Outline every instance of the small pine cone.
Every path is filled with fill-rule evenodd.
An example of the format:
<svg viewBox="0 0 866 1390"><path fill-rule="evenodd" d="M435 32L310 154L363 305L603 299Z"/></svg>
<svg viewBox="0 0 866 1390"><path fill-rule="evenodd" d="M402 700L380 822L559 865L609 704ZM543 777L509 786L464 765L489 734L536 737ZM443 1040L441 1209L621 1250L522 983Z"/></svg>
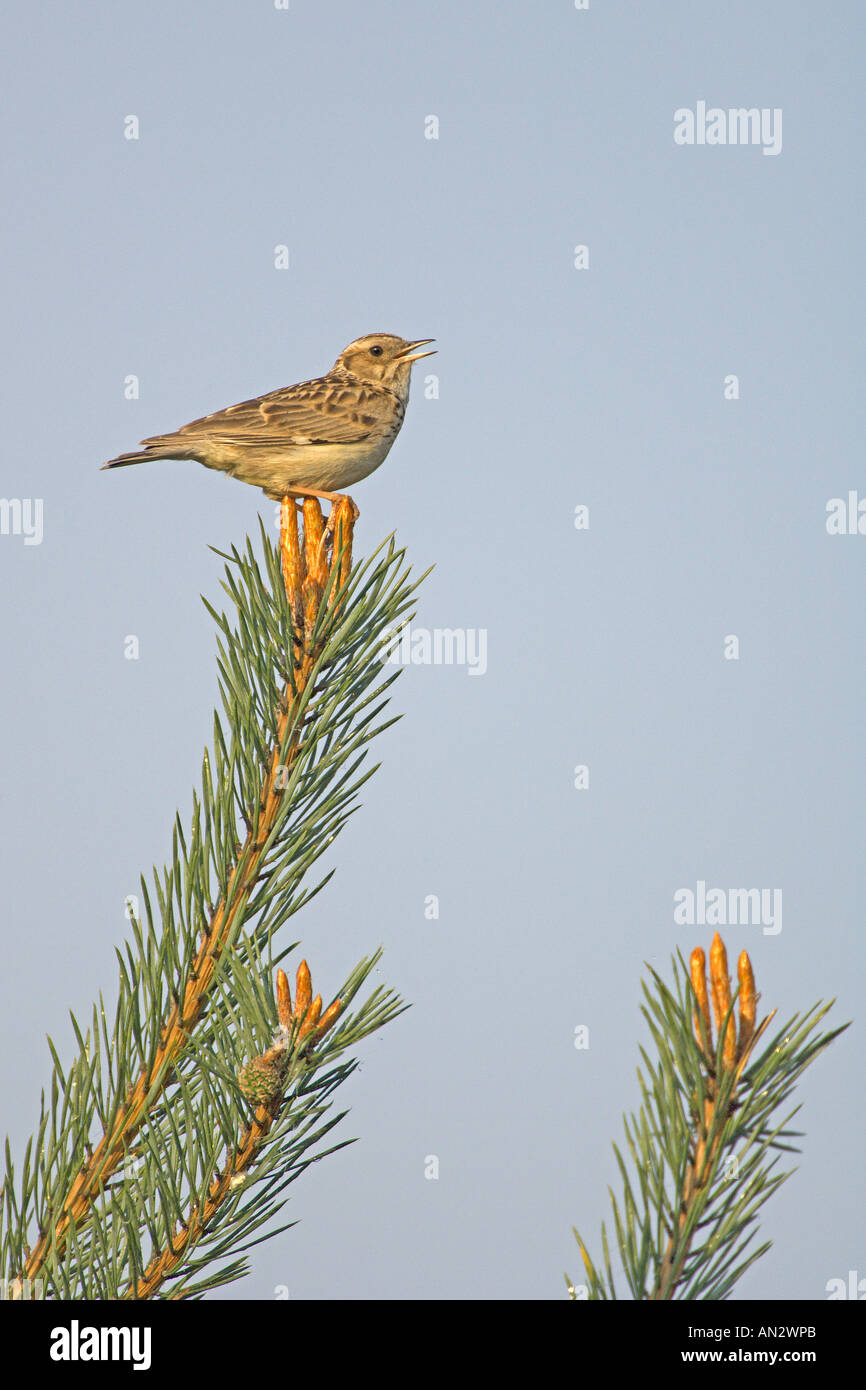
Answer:
<svg viewBox="0 0 866 1390"><path fill-rule="evenodd" d="M283 1084L282 1070L266 1057L256 1057L242 1067L238 1075L240 1088L246 1099L255 1104L267 1103L279 1095Z"/></svg>

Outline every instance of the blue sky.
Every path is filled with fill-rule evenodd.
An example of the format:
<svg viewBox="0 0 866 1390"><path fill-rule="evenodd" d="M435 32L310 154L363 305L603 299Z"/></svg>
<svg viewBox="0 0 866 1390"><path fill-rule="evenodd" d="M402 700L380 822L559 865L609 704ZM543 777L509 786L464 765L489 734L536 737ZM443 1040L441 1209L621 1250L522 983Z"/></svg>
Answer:
<svg viewBox="0 0 866 1390"><path fill-rule="evenodd" d="M337 876L295 923L323 993L381 942L380 975L414 1007L364 1048L342 1131L361 1139L297 1183L288 1214L302 1223L254 1252L252 1274L225 1297L434 1298L558 1298L579 1267L570 1225L594 1234L605 1212L623 1111L635 1105L640 975L712 935L674 921L675 893L698 886L781 892L782 931L729 927L728 950L750 949L765 1005L788 1013L836 995L838 1020L858 1016L863 976L863 535L828 535L827 502L866 490L862 461L861 208L852 172L860 147L862 20L854 4L639 5L350 3L77 4L12 7L7 16L3 260L7 345L2 496L43 501L40 544L0 534L5 750L1 836L7 928L1 1091L12 1141L28 1136L49 1065L44 1033L71 1049L68 1013L113 990L125 895L169 852L171 819L195 782L216 696L213 629L198 596L216 597L222 550L275 517L263 494L186 463L99 473L103 460L201 414L325 370L350 339L373 330L437 339L439 354L417 368L405 426L384 467L357 488L359 554L394 530L424 582L416 624L487 633L484 676L450 664L409 665L394 693L403 720L380 740L381 767L331 856ZM823 1298L827 1281L864 1268L861 1047L855 1026L802 1082L800 1170L764 1213L773 1248L740 1284L742 1298ZM782 111L782 148L675 143L675 112L698 106ZM589 1027L590 1049L573 1048L576 1026ZM438 1182L423 1176L428 1154L439 1156Z"/></svg>

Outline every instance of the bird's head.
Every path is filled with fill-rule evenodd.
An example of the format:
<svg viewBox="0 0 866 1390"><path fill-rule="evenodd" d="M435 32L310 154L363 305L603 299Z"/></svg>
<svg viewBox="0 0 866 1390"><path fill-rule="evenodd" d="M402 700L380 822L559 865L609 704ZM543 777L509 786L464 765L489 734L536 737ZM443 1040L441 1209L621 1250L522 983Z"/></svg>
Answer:
<svg viewBox="0 0 866 1390"><path fill-rule="evenodd" d="M412 363L436 351L416 351L434 340L428 339L411 341L386 333L365 335L351 343L340 355L333 369L338 372L345 372L357 379L381 387L387 387L403 398L408 395Z"/></svg>

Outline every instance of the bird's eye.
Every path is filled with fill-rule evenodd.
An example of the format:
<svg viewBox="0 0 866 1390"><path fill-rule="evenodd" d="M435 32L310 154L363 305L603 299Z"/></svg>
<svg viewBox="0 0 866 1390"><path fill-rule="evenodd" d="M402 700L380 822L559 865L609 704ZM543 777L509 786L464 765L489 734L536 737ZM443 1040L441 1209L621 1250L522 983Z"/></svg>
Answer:
<svg viewBox="0 0 866 1390"><path fill-rule="evenodd" d="M369 350L370 354L377 357L381 355L383 351L382 345L372 345Z"/></svg>

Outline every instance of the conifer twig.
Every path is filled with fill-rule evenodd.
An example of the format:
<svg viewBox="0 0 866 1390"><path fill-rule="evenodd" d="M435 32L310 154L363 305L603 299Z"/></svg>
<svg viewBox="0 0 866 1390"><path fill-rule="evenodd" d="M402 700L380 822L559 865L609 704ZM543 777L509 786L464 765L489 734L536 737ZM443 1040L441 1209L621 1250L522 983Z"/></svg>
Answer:
<svg viewBox="0 0 866 1390"><path fill-rule="evenodd" d="M614 1149L624 1188L621 1201L610 1193L620 1257L632 1297L637 1300L724 1299L747 1268L767 1250L768 1244L750 1249L761 1207L791 1173L777 1173L778 1151L786 1150L795 1132L786 1128L796 1110L780 1118L778 1113L804 1069L844 1028L815 1036L816 1027L832 1005L817 1005L801 1018L797 1015L757 1053L777 1012L756 1023L757 994L751 961L744 950L738 959L738 991L732 993L725 947L717 932L711 945L709 983L704 951L697 946L688 961L675 961L676 991L651 970L653 989L644 984L644 1012L658 1053L655 1061L641 1048L646 1074L639 1070L642 1110L624 1120L631 1168L615 1144ZM603 1271L595 1266L579 1233L574 1230L586 1276L584 1298L616 1299L606 1228L602 1223ZM569 1296L577 1300L578 1291L566 1274Z"/></svg>
<svg viewBox="0 0 866 1390"><path fill-rule="evenodd" d="M151 1297L173 1274L190 1270L191 1249L213 1227L245 1234L278 1208L269 1204L225 1218L228 1202L272 1131L277 1139L300 1125L302 1136L266 1168L265 1191L278 1191L307 1165L302 1154L337 1121L316 1129L326 1098L356 1065L344 1064L306 1087L296 1116L287 1093L309 1068L312 1046L336 1022L339 1000L323 1013L321 999L305 997L309 976L302 964L290 1050L286 1037L245 1066L246 1080L277 1074L281 1085L258 1104L252 1123L234 1124L237 1104L207 1078L216 1041L218 1071L238 1044L237 1024L255 1027L268 1010L250 965L277 925L297 909L294 887L350 815L359 781L351 781L368 741L385 726L372 724L382 706L361 715L370 685L386 688L374 645L376 634L405 612L410 593L394 549L359 580L350 568L354 509L338 502L326 530L317 500L304 499L304 534L299 536L296 505L287 499L282 506L278 569L288 604L265 592L254 558L235 556L241 582L225 584L238 606L240 627L235 631L206 603L226 637L220 668L232 743L215 720L215 782L205 752L202 798L195 800L191 842L176 821L173 867L163 887L156 881L164 932L155 934L146 884L147 936L131 914L136 946L121 962L121 994L114 1034L107 1034L104 1007L86 1038L72 1018L83 1053L65 1077L56 1052L52 1096L24 1161L21 1198L15 1198L8 1148L2 1239L6 1277L33 1280L47 1274L50 1287L68 1298L79 1276L101 1296L120 1297L118 1279L125 1260L133 1276L125 1297ZM343 1029L338 1051L395 1016L401 1005L382 987ZM129 1214L139 1197L130 1185L144 1163L147 1182L140 1190L153 1247L146 1262L139 1257ZM92 1222L120 1220L127 1254L95 1236ZM155 1221L145 1210L165 1187L172 1237L161 1239L166 1213ZM341 993L350 999L375 964L376 957L358 967ZM223 1164L210 1166L210 1148L221 1132L226 1142ZM205 1103L213 1130L195 1125L190 1105ZM38 1239L27 1246L28 1212L39 1212ZM182 1097L180 1131L171 1116L173 1094ZM204 1053L195 1032L207 1014L208 1039ZM238 948L239 932L251 918L258 924ZM213 872L221 888L211 904L208 878ZM241 818L246 834L235 841L233 817ZM184 1133L187 1155L171 1150ZM189 1194L186 1217L179 1216L184 1188ZM68 1252L76 1273L63 1272Z"/></svg>
<svg viewBox="0 0 866 1390"><path fill-rule="evenodd" d="M736 1080L722 1090L722 1098L712 1059L712 1032L709 1018L705 1011L708 995L705 972L705 957L702 948L694 948L690 958L690 976L700 1011L700 1021L696 1017L695 1032L699 1045L705 1041L709 1053L702 1114L696 1126L696 1139L683 1176L681 1199L676 1231L671 1233L658 1270L653 1300L667 1300L673 1297L692 1247L696 1226L691 1218L692 1208L713 1178L725 1135L724 1122L736 1106ZM740 1044L735 1043L736 1031L725 945L716 931L710 953L710 982L716 1028L719 1035L723 1069L728 1074L734 1069L740 1075L757 1043L775 1015L765 1018L756 1033L748 1027L748 1009L754 1005L754 992L746 1002L746 1016L743 1012L744 999L740 994ZM753 980L751 963L745 950L740 957L741 978L748 975Z"/></svg>
<svg viewBox="0 0 866 1390"><path fill-rule="evenodd" d="M297 756L302 730L301 720L285 755L281 747L305 690L317 654L309 645L328 575L325 558L320 545L323 529L321 508L315 499L304 500L306 550L302 558L298 547L295 504L285 498L282 505L281 550L286 587L294 606L302 590L304 602L303 641L296 650L293 679L286 691L284 711L279 717L270 766L262 786L257 833L249 832L237 855L225 897L216 905L190 970L183 998L174 1006L164 1026L158 1050L151 1065L142 1071L111 1125L85 1161L70 1188L62 1210L50 1230L43 1234L31 1251L23 1275L36 1278L49 1251L61 1255L71 1223L81 1221L108 1178L122 1165L147 1111L154 1106L204 1008L223 949L230 938L235 917L257 883L260 862L284 792L275 778L278 766L290 766Z"/></svg>
<svg viewBox="0 0 866 1390"><path fill-rule="evenodd" d="M277 973L278 1028L273 1047L244 1066L239 1077L242 1093L256 1106L254 1119L244 1130L211 1184L203 1207L194 1203L186 1219L177 1223L169 1239L161 1249L155 1250L140 1278L134 1280L121 1297L138 1301L152 1298L183 1263L189 1252L210 1228L221 1206L237 1186L245 1181L249 1170L286 1103L286 1093L291 1083L304 1068L304 1058L335 1024L342 1007L339 997L321 1015L321 996L310 1002L310 976L306 961L302 961L297 972L296 1003L293 1011L287 977L281 969Z"/></svg>

